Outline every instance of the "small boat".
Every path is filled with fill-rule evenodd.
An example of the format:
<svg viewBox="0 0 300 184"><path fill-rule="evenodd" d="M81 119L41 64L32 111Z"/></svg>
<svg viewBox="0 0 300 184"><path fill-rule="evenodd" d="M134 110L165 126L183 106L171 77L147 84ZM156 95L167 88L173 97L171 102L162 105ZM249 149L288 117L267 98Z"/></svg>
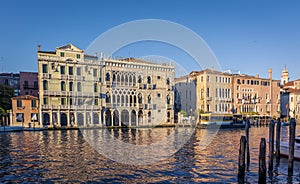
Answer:
<svg viewBox="0 0 300 184"><path fill-rule="evenodd" d="M22 126L0 126L0 132L14 132L23 131L24 127Z"/></svg>
<svg viewBox="0 0 300 184"><path fill-rule="evenodd" d="M245 128L245 123L234 123L233 118L234 117L230 114L226 114L208 113L203 113L205 114L200 114L198 126L200 128L219 128L223 129L230 128Z"/></svg>
<svg viewBox="0 0 300 184"><path fill-rule="evenodd" d="M287 141L281 141L280 144L280 154L283 158L284 157L288 158L289 154L289 142ZM298 136L295 138L294 155L294 159L298 161L300 161L300 136Z"/></svg>
<svg viewBox="0 0 300 184"><path fill-rule="evenodd" d="M24 128L24 131L42 131L46 129L47 128L39 127L30 127L28 128Z"/></svg>
<svg viewBox="0 0 300 184"><path fill-rule="evenodd" d="M291 124L288 122L281 122L281 126L289 126Z"/></svg>

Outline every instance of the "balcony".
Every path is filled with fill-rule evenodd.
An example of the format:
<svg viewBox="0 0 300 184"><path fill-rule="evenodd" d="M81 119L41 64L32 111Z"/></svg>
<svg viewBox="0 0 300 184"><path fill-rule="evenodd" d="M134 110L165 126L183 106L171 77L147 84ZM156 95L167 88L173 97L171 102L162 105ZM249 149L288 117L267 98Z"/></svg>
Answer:
<svg viewBox="0 0 300 184"><path fill-rule="evenodd" d="M207 101L211 101L212 99L212 97L207 97L206 99Z"/></svg>
<svg viewBox="0 0 300 184"><path fill-rule="evenodd" d="M43 105L42 104L42 109L51 109L51 106L47 104Z"/></svg>
<svg viewBox="0 0 300 184"><path fill-rule="evenodd" d="M145 105L141 103L139 103L138 106L139 109L143 109Z"/></svg>
<svg viewBox="0 0 300 184"><path fill-rule="evenodd" d="M167 104L167 109L173 109L173 105L171 104Z"/></svg>
<svg viewBox="0 0 300 184"><path fill-rule="evenodd" d="M106 103L106 108L112 108L112 104L110 103Z"/></svg>
<svg viewBox="0 0 300 184"><path fill-rule="evenodd" d="M24 90L25 89L32 90L38 90L38 86L32 85L23 85Z"/></svg>
<svg viewBox="0 0 300 184"><path fill-rule="evenodd" d="M68 76L67 75L63 75L63 73L60 77L61 80L67 80L68 78Z"/></svg>
<svg viewBox="0 0 300 184"><path fill-rule="evenodd" d="M52 75L47 73L43 73L42 78L45 79L51 79L51 77Z"/></svg>

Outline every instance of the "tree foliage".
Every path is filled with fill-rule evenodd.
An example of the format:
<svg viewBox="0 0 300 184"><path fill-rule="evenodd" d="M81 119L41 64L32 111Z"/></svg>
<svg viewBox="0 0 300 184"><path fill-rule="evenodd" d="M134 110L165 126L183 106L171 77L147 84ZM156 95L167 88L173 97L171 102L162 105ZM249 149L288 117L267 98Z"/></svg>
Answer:
<svg viewBox="0 0 300 184"><path fill-rule="evenodd" d="M7 110L10 110L12 107L11 98L12 98L14 94L14 89L12 87L5 85L1 85L0 83L0 113L2 114L6 114Z"/></svg>

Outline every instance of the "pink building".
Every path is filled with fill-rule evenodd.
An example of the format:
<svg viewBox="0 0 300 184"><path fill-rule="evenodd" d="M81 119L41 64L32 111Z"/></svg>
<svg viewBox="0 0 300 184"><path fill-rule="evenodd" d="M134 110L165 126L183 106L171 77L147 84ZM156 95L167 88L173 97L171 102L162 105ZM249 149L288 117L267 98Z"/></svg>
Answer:
<svg viewBox="0 0 300 184"><path fill-rule="evenodd" d="M20 95L29 95L33 96L38 97L38 73L34 72L20 72Z"/></svg>

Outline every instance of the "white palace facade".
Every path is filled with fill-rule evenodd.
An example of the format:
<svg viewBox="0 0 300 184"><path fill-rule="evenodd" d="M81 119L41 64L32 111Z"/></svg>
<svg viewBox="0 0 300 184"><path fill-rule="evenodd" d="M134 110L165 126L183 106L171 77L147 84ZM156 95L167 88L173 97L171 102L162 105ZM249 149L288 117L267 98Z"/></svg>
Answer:
<svg viewBox="0 0 300 184"><path fill-rule="evenodd" d="M84 54L84 51L70 44L58 48L54 51L41 51L39 45L38 50L38 70L39 92L39 113L41 122L44 126L53 127L68 126L68 127L135 126L151 126L174 123L174 93L173 89L174 79L174 64L156 63L133 58L121 59L117 60L113 59L100 58Z"/></svg>

